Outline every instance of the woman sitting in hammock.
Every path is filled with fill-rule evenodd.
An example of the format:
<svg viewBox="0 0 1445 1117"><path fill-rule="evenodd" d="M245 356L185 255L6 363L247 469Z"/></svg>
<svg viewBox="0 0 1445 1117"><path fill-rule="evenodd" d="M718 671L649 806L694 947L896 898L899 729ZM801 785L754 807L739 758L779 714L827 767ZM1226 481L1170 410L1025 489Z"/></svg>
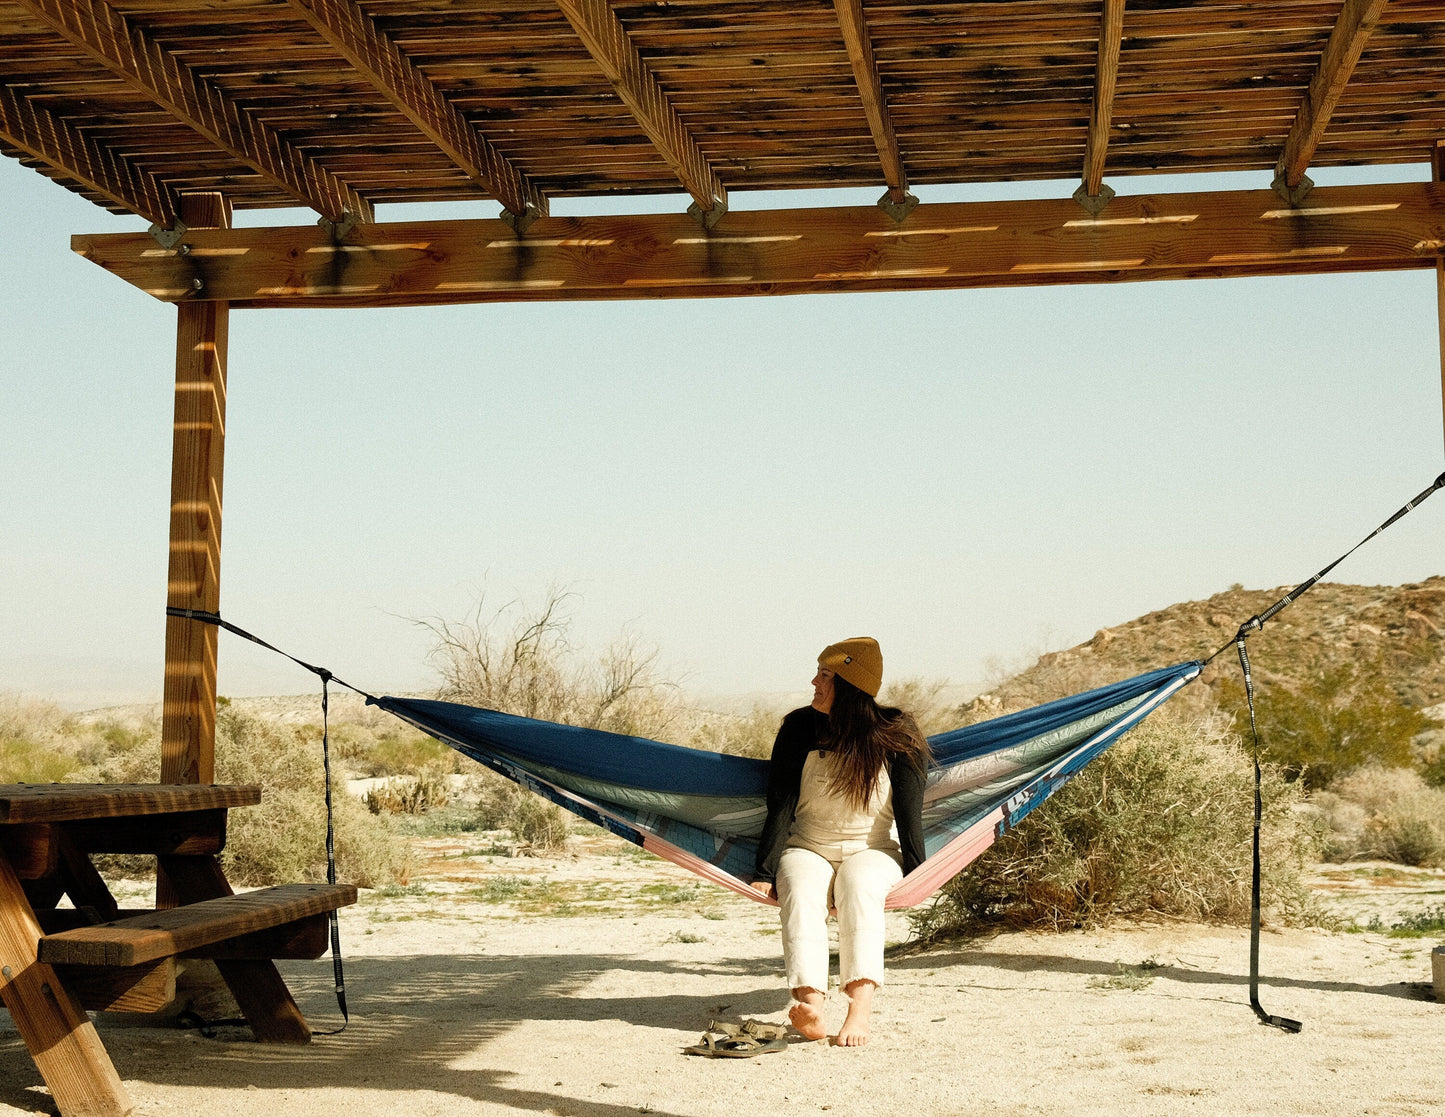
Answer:
<svg viewBox="0 0 1445 1117"><path fill-rule="evenodd" d="M826 920L835 907L839 926L840 986L851 1002L835 1043L854 1047L867 1042L873 992L883 982L884 902L891 887L923 861L922 800L930 747L912 718L898 709L879 706L875 699L882 683L882 655L876 640L858 637L827 647L819 657L812 705L786 715L772 750L767 792L767 818L760 838L753 887L780 902L785 971L795 1003L789 1012L792 1025L809 1040L827 1035L823 1014L829 959Z"/></svg>

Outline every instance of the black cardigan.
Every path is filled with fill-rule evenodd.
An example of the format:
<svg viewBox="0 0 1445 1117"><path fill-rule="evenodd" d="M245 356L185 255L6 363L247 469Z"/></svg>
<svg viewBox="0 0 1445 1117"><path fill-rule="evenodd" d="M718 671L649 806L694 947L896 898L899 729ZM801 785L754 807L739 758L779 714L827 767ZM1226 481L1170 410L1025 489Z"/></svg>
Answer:
<svg viewBox="0 0 1445 1117"><path fill-rule="evenodd" d="M753 882L775 882L779 862L790 834L799 799L802 770L808 753L818 749L820 738L826 728L827 716L810 706L793 711L784 718L772 750L766 800L768 812L758 846ZM895 755L889 763L892 805L899 838L905 875L921 864L925 857L922 823L922 804L926 773L905 756Z"/></svg>

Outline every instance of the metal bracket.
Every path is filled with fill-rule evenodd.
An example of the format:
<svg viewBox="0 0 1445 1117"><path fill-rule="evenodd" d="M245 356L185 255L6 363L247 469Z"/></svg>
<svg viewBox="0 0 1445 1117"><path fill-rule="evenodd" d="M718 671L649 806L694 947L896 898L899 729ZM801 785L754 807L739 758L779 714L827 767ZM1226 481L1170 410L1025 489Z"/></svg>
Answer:
<svg viewBox="0 0 1445 1117"><path fill-rule="evenodd" d="M154 223L149 226L148 232L164 249L172 249L179 243L188 231L188 228L178 217L170 228L164 228Z"/></svg>
<svg viewBox="0 0 1445 1117"><path fill-rule="evenodd" d="M1271 185L1272 190L1293 208L1299 208L1315 184L1307 175L1302 176L1299 183L1292 187L1288 184L1284 172L1276 173Z"/></svg>
<svg viewBox="0 0 1445 1117"><path fill-rule="evenodd" d="M341 220L335 222L324 216L320 217L317 222L318 226L326 230L333 239L338 241L342 239L361 222L348 211L343 211Z"/></svg>
<svg viewBox="0 0 1445 1117"><path fill-rule="evenodd" d="M711 230L726 213L728 208L725 200L714 197L712 207L705 211L695 200L687 209L687 215L707 229Z"/></svg>
<svg viewBox="0 0 1445 1117"><path fill-rule="evenodd" d="M529 203L520 214L505 208L500 212L500 218L513 229L518 236L523 235L536 219L542 215L540 209Z"/></svg>
<svg viewBox="0 0 1445 1117"><path fill-rule="evenodd" d="M1082 208L1092 216L1097 217L1107 206L1116 195L1116 191L1106 184L1101 183L1098 194L1092 195L1088 194L1086 183L1081 183L1072 196L1075 201L1079 203Z"/></svg>
<svg viewBox="0 0 1445 1117"><path fill-rule="evenodd" d="M901 224L919 203L919 199L910 192L905 191L903 199L897 202L893 201L891 191L883 193L877 204L895 223Z"/></svg>

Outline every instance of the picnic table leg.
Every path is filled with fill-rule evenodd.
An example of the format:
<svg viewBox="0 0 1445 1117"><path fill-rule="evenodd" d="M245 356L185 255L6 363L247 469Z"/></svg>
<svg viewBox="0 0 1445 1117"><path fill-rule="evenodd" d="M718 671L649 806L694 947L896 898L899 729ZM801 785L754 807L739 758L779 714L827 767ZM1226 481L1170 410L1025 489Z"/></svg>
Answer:
<svg viewBox="0 0 1445 1117"><path fill-rule="evenodd" d="M273 962L268 960L219 960L215 963L258 1041L267 1043L306 1044L311 1040L311 1030ZM159 859L161 868L180 902L186 904L231 895L233 891L213 856L166 856Z"/></svg>
<svg viewBox="0 0 1445 1117"><path fill-rule="evenodd" d="M41 931L9 861L0 857L0 995L63 1117L124 1117L134 1106L89 1018L59 980L52 967L36 961Z"/></svg>

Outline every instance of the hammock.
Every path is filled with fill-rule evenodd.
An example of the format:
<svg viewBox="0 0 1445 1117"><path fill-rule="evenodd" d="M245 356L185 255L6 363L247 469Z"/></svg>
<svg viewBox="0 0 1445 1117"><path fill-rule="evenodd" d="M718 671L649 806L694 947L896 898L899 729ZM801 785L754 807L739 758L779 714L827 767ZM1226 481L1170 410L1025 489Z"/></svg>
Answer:
<svg viewBox="0 0 1445 1117"><path fill-rule="evenodd" d="M642 738L537 720L441 701L385 697L367 700L567 810L711 881L763 903L773 903L748 885L765 816L767 761L689 749ZM1203 664L1193 661L929 738L935 760L925 787L923 815L926 860L891 889L885 907L905 909L927 899L1086 765L1195 676Z"/></svg>

